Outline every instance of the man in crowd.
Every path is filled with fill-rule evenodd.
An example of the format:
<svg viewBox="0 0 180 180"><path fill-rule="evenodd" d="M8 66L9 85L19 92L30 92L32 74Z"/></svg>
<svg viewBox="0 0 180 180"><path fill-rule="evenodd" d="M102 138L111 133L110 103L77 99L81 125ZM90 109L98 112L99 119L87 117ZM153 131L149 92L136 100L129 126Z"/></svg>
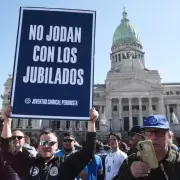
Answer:
<svg viewBox="0 0 180 180"><path fill-rule="evenodd" d="M108 154L105 160L105 180L110 180L115 176L117 175L119 168L123 162L127 157L127 155L119 149L119 146L121 142L121 134L116 132L113 132L109 134L109 143L112 150L112 152Z"/></svg>
<svg viewBox="0 0 180 180"><path fill-rule="evenodd" d="M34 147L29 144L31 144L29 136L25 135L24 140L25 138L25 144L22 146L32 155L30 156L36 157L37 156L37 152L35 148Z"/></svg>
<svg viewBox="0 0 180 180"><path fill-rule="evenodd" d="M85 146L81 150L71 154L67 158L57 157L55 159L54 155L58 147L58 138L54 132L44 132L40 134L39 139L38 154L39 152L40 157L34 158L35 157L30 157L26 154L19 150L9 151L11 139L14 139L18 145L18 143L22 145L22 141L24 141L24 136L18 132L11 134L11 120L10 115L11 109L7 108L2 114L3 114L4 123L1 140L5 158L13 169L17 172L21 180L35 180L39 179L44 180L74 180L75 178L94 156L95 150L96 137L95 128L95 122L98 118L98 112L93 108L90 113L90 120L88 123L88 131Z"/></svg>
<svg viewBox="0 0 180 180"><path fill-rule="evenodd" d="M88 167L88 178L87 176L86 180L98 180L97 177L98 179L98 175L102 175L103 174L103 170L102 161L100 157L101 156L95 155L94 156L90 162L87 167Z"/></svg>
<svg viewBox="0 0 180 180"><path fill-rule="evenodd" d="M176 142L178 149L179 153L180 151L180 136L179 136L177 137L176 138Z"/></svg>
<svg viewBox="0 0 180 180"><path fill-rule="evenodd" d="M100 156L100 157L102 161L103 169L103 173L102 174L98 174L98 178L96 179L100 180L104 180L105 178L105 159L108 154L109 151L106 151L104 148L104 146L102 142L97 140L96 143L96 155Z"/></svg>
<svg viewBox="0 0 180 180"><path fill-rule="evenodd" d="M75 137L71 132L67 132L63 134L63 149L56 152L55 157L59 157L66 156L70 155L70 154L75 152L77 151L75 147L76 141ZM88 175L88 168L86 167L85 166L84 170L82 170L78 177L75 179L77 180L79 179L80 180L80 178L85 179Z"/></svg>
<svg viewBox="0 0 180 180"><path fill-rule="evenodd" d="M144 121L144 127L143 125L144 132L144 136L146 140L151 140L154 147L157 158L159 163L159 167L156 169L150 169L147 164L141 161L137 154L133 154L126 159L121 167L119 172L118 175L112 180L132 180L136 179L151 180L178 180L180 176L180 154L176 151L172 150L169 143L170 134L169 129L170 129L168 120L163 116L161 115L154 115L147 117Z"/></svg>
<svg viewBox="0 0 180 180"><path fill-rule="evenodd" d="M0 180L18 180L18 176L14 170L10 167L6 161L4 161L2 152L0 150Z"/></svg>
<svg viewBox="0 0 180 180"><path fill-rule="evenodd" d="M144 140L143 131L141 127L142 126L135 125L137 126L133 126L131 130L128 132L128 136L130 137L130 143L129 141L130 149L127 154L128 155L130 155L137 152L137 143L142 140Z"/></svg>

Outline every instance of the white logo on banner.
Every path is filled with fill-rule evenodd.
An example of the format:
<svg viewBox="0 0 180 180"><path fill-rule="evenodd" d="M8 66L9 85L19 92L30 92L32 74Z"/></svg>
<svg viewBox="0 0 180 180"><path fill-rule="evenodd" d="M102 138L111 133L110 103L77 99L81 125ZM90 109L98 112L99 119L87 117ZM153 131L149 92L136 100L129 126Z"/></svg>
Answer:
<svg viewBox="0 0 180 180"><path fill-rule="evenodd" d="M31 99L30 98L26 98L25 100L25 104L30 104L31 103Z"/></svg>

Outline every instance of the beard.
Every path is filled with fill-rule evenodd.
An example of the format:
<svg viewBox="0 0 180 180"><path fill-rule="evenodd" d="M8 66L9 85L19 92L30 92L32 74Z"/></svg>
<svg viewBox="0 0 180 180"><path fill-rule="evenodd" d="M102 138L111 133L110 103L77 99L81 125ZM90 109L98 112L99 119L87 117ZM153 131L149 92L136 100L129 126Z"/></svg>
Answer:
<svg viewBox="0 0 180 180"><path fill-rule="evenodd" d="M69 149L65 148L64 149L65 153L68 154L72 152L73 150L73 148L67 148Z"/></svg>

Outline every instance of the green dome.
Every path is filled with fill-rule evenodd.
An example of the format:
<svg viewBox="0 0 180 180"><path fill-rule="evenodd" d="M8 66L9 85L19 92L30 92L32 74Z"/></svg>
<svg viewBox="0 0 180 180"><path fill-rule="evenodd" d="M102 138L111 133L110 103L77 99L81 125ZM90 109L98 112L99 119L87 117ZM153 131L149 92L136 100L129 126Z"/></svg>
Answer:
<svg viewBox="0 0 180 180"><path fill-rule="evenodd" d="M113 38L112 46L114 46L125 43L136 43L141 44L140 41L139 35L137 34L136 30L132 24L131 25L128 18L127 20L127 14L124 9L123 15L123 19L121 20L121 24L117 27L114 33Z"/></svg>

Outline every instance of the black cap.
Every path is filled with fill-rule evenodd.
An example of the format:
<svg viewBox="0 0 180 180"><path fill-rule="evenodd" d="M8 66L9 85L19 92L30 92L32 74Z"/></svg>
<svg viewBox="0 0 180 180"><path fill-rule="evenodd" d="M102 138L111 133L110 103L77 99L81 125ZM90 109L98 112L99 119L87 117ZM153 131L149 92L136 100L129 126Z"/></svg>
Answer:
<svg viewBox="0 0 180 180"><path fill-rule="evenodd" d="M142 127L137 125L135 126L133 126L131 130L128 132L128 136L132 136L136 134L138 135L142 135L143 133Z"/></svg>

